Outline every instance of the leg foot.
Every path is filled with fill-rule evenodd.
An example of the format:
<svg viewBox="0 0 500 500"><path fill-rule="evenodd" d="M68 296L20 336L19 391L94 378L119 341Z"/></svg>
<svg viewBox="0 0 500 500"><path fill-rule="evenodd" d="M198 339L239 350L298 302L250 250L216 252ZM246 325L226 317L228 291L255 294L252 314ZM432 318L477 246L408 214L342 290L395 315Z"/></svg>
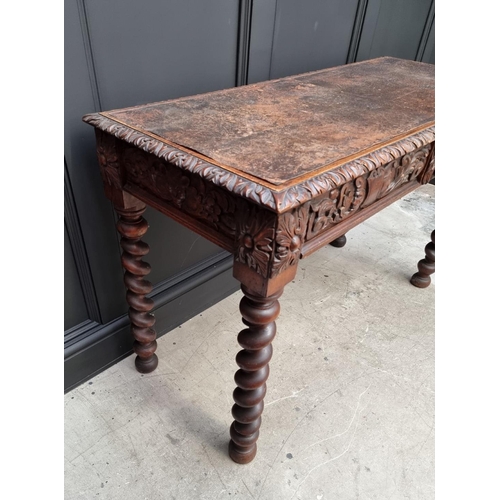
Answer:
<svg viewBox="0 0 500 500"><path fill-rule="evenodd" d="M418 262L418 272L414 274L410 280L411 284L417 287L422 288L426 288L431 284L431 280L430 275L435 272L435 231L433 231L431 235L431 242L426 245L425 250L426 257Z"/></svg>
<svg viewBox="0 0 500 500"><path fill-rule="evenodd" d="M239 464L246 464L250 462L256 457L257 447L256 443L246 448L236 445L232 438L229 443L229 455L231 459L235 462ZM234 430L234 422L230 427L231 438L237 431ZM239 439L238 435L235 439Z"/></svg>
<svg viewBox="0 0 500 500"><path fill-rule="evenodd" d="M158 365L158 358L156 354L153 354L151 357L144 359L137 356L135 360L135 365L138 372L143 373L149 373L155 370ZM155 346L156 348L156 341Z"/></svg>
<svg viewBox="0 0 500 500"><path fill-rule="evenodd" d="M261 421L261 416L264 406L263 400L266 392L266 381L269 375L269 368L268 364L272 356L272 347L271 343L276 333L275 319L278 317L280 309L278 299L282 295L282 290L265 298L254 295L243 285L242 290L245 295L240 302L240 310L243 317L243 322L248 328L242 330L238 336L238 342L244 348L236 355L236 362L240 368L235 375L236 388L233 394L234 404L232 410L232 414L235 420L230 429L231 440L229 444L229 455L235 463L246 464L253 460L256 454L256 442L258 438Z"/></svg>
<svg viewBox="0 0 500 500"><path fill-rule="evenodd" d="M331 242L330 241L330 245L331 245L338 248L344 247L347 241L345 233L344 235L340 236Z"/></svg>
<svg viewBox="0 0 500 500"><path fill-rule="evenodd" d="M149 246L140 239L148 229L147 221L141 216L145 210L145 205L140 208L124 209L114 207L119 215L117 228L122 237L120 243L123 250L122 255L122 264L125 270L124 281L127 288L126 298L129 305L129 316L131 323L131 330L135 340L134 345L134 350L137 355L135 362L136 369L142 373L150 373L158 366L158 359L155 353L157 347L156 338L156 333L154 329L155 319L151 311L154 306L153 300L145 296L152 291L152 284L143 278L150 273L150 265L141 260L149 251Z"/></svg>

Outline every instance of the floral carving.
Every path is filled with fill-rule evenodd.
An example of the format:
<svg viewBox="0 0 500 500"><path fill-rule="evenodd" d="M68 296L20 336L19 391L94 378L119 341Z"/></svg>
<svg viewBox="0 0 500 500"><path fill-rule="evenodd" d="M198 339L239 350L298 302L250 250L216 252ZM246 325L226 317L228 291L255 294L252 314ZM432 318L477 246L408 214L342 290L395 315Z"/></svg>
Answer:
<svg viewBox="0 0 500 500"><path fill-rule="evenodd" d="M276 216L268 211L252 207L251 209L239 213L238 219L237 250L235 257L236 261L243 263L264 277L268 277L269 265L273 251L274 238L275 234L275 222Z"/></svg>
<svg viewBox="0 0 500 500"><path fill-rule="evenodd" d="M277 275L288 267L296 265L300 257L302 246L305 240L307 228L307 218L309 207L303 206L291 212L281 215L279 221L276 238L276 251L274 257L272 269L272 276Z"/></svg>

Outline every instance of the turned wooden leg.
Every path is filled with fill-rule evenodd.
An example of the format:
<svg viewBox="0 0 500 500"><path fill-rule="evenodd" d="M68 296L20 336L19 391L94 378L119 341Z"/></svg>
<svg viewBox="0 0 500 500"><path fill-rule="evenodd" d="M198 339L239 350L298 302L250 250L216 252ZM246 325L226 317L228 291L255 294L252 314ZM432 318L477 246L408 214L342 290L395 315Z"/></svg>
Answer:
<svg viewBox="0 0 500 500"><path fill-rule="evenodd" d="M235 375L236 388L233 394L235 403L232 409L232 414L235 420L230 429L231 440L229 444L229 454L233 461L242 464L252 461L256 454L257 449L256 442L258 438L264 404L263 400L266 393L266 381L269 375L269 362L272 356L272 347L271 343L276 333L276 327L275 320L279 314L280 308L278 300L282 293L282 289L276 293L265 298L253 295L242 285L244 296L240 303L240 310L243 317L243 323L249 327L239 332L238 341L243 348L236 356L236 362L240 368Z"/></svg>
<svg viewBox="0 0 500 500"><path fill-rule="evenodd" d="M334 240L330 242L330 246L331 245L338 248L344 247L347 241L346 236L345 234L340 236Z"/></svg>
<svg viewBox="0 0 500 500"><path fill-rule="evenodd" d="M417 287L422 288L428 287L431 283L430 275L435 272L435 231L432 231L431 238L432 241L427 244L425 248L425 258L418 262L418 272L413 275L410 281L413 285Z"/></svg>
<svg viewBox="0 0 500 500"><path fill-rule="evenodd" d="M146 207L127 209L115 208L119 216L117 228L121 235L122 259L122 264L125 270L124 281L127 288L126 299L130 307L128 313L131 323L131 330L135 339L134 350L137 355L135 365L138 371L142 373L152 372L158 366L158 359L155 353L157 347L156 338L156 333L153 327L155 323L155 318L150 312L154 306L153 300L145 296L152 291L152 284L143 278L150 273L150 265L141 260L149 251L149 246L140 239L147 232L148 226L147 222L142 216Z"/></svg>

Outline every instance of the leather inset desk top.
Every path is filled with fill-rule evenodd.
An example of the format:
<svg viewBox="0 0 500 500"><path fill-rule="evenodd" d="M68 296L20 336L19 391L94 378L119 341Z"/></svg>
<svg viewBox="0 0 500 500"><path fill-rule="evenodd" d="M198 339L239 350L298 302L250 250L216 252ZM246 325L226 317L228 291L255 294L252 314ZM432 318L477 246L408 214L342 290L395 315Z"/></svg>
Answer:
<svg viewBox="0 0 500 500"><path fill-rule="evenodd" d="M361 63L342 66L268 82L108 112L102 114L122 124L175 146L180 146L209 162L253 180L280 189L301 179L310 177L430 126L434 125L434 66L393 58L380 58Z"/></svg>

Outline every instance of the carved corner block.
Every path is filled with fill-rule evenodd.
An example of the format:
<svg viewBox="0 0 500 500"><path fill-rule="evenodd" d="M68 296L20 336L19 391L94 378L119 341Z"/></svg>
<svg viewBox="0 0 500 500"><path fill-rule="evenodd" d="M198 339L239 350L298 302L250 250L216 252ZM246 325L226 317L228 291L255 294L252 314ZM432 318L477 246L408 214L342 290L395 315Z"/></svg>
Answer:
<svg viewBox="0 0 500 500"><path fill-rule="evenodd" d="M233 275L249 289L254 293L264 297L269 296L281 289L295 277L305 235L305 229L303 225L303 219L294 212L278 214L255 206L251 206L238 213L236 248L234 255Z"/></svg>
<svg viewBox="0 0 500 500"><path fill-rule="evenodd" d="M236 220L236 242L235 261L246 266L264 279L270 277L270 267L272 260L274 251L276 227L276 214L252 205L245 206L242 204Z"/></svg>
<svg viewBox="0 0 500 500"><path fill-rule="evenodd" d="M96 128L97 156L106 196L113 204L117 209L140 209L146 206L145 204L129 193L123 190L125 179L124 172L121 163L119 149L119 140L113 136Z"/></svg>
<svg viewBox="0 0 500 500"><path fill-rule="evenodd" d="M101 174L103 181L105 190L107 195L111 194L114 190L121 190L123 185L122 181L122 177L120 173L119 160L116 144L116 138L98 129L95 129L97 148L97 156Z"/></svg>

